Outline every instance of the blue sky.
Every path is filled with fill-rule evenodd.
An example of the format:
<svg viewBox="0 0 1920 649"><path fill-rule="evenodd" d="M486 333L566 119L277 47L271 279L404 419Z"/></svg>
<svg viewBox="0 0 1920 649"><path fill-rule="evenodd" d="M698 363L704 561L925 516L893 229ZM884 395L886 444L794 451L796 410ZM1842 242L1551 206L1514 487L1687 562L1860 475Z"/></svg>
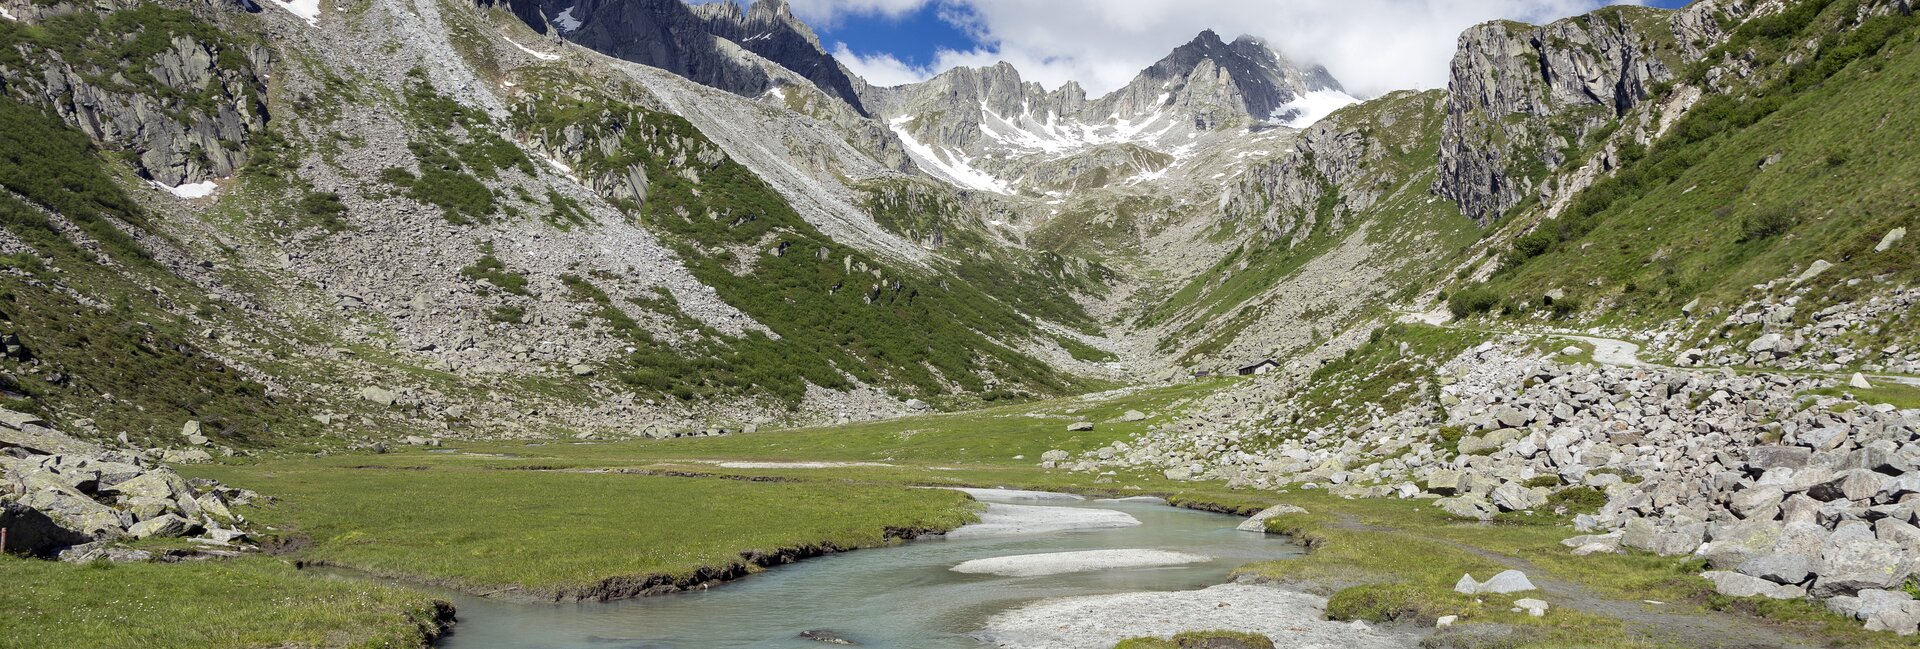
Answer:
<svg viewBox="0 0 1920 649"><path fill-rule="evenodd" d="M1127 83L1138 71L1209 27L1229 39L1241 34L1257 35L1293 60L1325 64L1355 95L1372 96L1398 89L1443 86L1458 33L1482 21L1505 18L1539 23L1584 12L1609 4L1650 4L1669 8L1686 5L1687 0L786 0L819 34L824 47L863 78L881 85L914 82L955 66L986 66L1003 60L1014 64L1027 79L1051 88L1073 80L1097 96Z"/></svg>

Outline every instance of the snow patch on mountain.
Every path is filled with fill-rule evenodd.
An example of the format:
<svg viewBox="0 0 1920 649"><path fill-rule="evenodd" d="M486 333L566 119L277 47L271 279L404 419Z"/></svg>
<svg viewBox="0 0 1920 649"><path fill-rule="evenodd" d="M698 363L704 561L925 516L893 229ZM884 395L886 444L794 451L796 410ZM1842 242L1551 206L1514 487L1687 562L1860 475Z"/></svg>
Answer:
<svg viewBox="0 0 1920 649"><path fill-rule="evenodd" d="M558 55L540 52L527 47L511 39L502 38L515 47L539 60L548 61L557 60L562 57Z"/></svg>
<svg viewBox="0 0 1920 649"><path fill-rule="evenodd" d="M320 0L270 0L271 3L306 21L311 26L317 26L318 18L320 14Z"/></svg>
<svg viewBox="0 0 1920 649"><path fill-rule="evenodd" d="M582 24L581 20L574 15L574 11L578 8L577 7L570 7L560 12L551 19L551 23L555 26L558 31L563 34L575 31L581 28Z"/></svg>
<svg viewBox="0 0 1920 649"><path fill-rule="evenodd" d="M962 153L951 151L938 151L914 138L905 126L914 119L910 116L903 116L889 121L888 126L901 140L909 155L922 169L941 177L962 187L996 193L1011 195L1013 191L1006 182L971 166L971 160Z"/></svg>
<svg viewBox="0 0 1920 649"><path fill-rule="evenodd" d="M214 182L210 181L183 184L178 186L171 186L155 181L149 181L156 187L170 193L179 198L192 199L204 198L213 194L218 188Z"/></svg>

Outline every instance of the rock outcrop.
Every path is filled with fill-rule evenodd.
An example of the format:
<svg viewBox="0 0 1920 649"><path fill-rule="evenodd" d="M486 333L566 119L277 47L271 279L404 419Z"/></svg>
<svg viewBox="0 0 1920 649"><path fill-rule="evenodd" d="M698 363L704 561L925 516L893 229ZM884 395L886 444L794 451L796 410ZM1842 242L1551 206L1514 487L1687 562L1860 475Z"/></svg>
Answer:
<svg viewBox="0 0 1920 649"><path fill-rule="evenodd" d="M1257 225L1267 238L1295 243L1322 225L1334 233L1342 230L1346 217L1366 211L1403 182L1409 170L1403 165L1383 163L1389 157L1403 155L1421 147L1444 108L1443 92L1398 92L1340 113L1337 118L1324 120L1302 131L1293 143L1293 151L1251 167L1220 197L1223 220L1248 226Z"/></svg>
<svg viewBox="0 0 1920 649"><path fill-rule="evenodd" d="M679 0L533 0L510 3L511 10L536 31L561 37L607 55L666 70L695 82L749 97L759 96L776 87L779 73L750 58L737 56L730 48L742 49L801 77L865 115L851 75L823 49L812 29L795 17L785 0L757 0L744 10L733 1L689 5Z"/></svg>
<svg viewBox="0 0 1920 649"><path fill-rule="evenodd" d="M1655 85L1670 80L1728 36L1717 17L1745 15L1745 3L1709 1L1676 11L1615 7L1539 27L1505 21L1480 25L1462 33L1451 67L1448 112L1434 192L1459 204L1464 212L1484 224L1544 190L1548 172L1570 162L1566 154L1646 99Z"/></svg>
<svg viewBox="0 0 1920 649"><path fill-rule="evenodd" d="M208 20L187 11L146 5L115 12L103 20L79 21L48 14L48 20L63 20L60 35L46 41L23 38L10 46L17 56L0 58L0 88L15 99L44 106L106 148L126 152L136 171L149 180L171 187L230 175L246 162L251 141L267 124L266 83L273 51L262 42L240 40ZM130 40L114 58L82 47L102 37Z"/></svg>

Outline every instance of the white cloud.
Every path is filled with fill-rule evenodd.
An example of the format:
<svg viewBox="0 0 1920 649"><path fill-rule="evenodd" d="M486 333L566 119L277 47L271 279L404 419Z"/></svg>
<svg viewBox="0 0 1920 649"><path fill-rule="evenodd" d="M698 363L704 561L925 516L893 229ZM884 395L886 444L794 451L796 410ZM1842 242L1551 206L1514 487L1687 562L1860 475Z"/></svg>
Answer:
<svg viewBox="0 0 1920 649"><path fill-rule="evenodd" d="M844 16L855 15L897 17L912 13L927 5L930 0L788 0L796 16L813 25L828 25Z"/></svg>
<svg viewBox="0 0 1920 649"><path fill-rule="evenodd" d="M890 54L882 53L863 55L851 51L845 43L835 43L832 55L855 74L873 84L881 86L896 86L925 80L934 74L933 67L915 67L904 62Z"/></svg>
<svg viewBox="0 0 1920 649"><path fill-rule="evenodd" d="M1294 60L1325 64L1355 95L1374 96L1396 89L1442 87L1459 32L1475 24L1503 18L1540 23L1624 1L1620 0L793 0L797 12L823 21L854 14L899 16L936 2L941 15L971 33L982 46L968 51L941 50L927 68L913 67L888 54L859 55L840 45L834 54L855 71L876 70L869 80L882 85L912 82L958 65L988 65L1004 60L1017 66L1025 78L1053 88L1069 80L1079 81L1093 97L1118 88L1175 47L1210 27L1229 40L1242 33L1261 37Z"/></svg>

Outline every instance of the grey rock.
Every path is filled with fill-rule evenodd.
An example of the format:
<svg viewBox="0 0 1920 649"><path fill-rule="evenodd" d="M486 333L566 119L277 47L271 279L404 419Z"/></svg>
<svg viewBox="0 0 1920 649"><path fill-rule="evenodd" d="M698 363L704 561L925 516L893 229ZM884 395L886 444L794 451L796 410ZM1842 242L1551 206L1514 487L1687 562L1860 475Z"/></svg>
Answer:
<svg viewBox="0 0 1920 649"><path fill-rule="evenodd" d="M1797 599L1805 597L1806 591L1800 587L1780 584L1764 579L1735 572L1721 571L1709 571L1701 575L1714 584L1715 591L1723 595L1734 597L1764 597L1774 599Z"/></svg>
<svg viewBox="0 0 1920 649"><path fill-rule="evenodd" d="M1235 528L1241 531L1262 532L1266 531L1266 522L1273 517L1286 514L1304 514L1308 511L1299 507L1287 504L1277 504L1260 511L1240 524Z"/></svg>
<svg viewBox="0 0 1920 649"><path fill-rule="evenodd" d="M1547 501L1545 496L1531 489L1516 483L1509 482L1496 487L1491 494L1491 500L1496 507L1506 512L1529 510L1544 506Z"/></svg>
<svg viewBox="0 0 1920 649"><path fill-rule="evenodd" d="M1703 551L1711 566L1728 570L1738 568L1753 558L1771 553L1776 546L1783 532L1783 524L1770 520L1746 520L1734 525L1713 529L1711 545Z"/></svg>
<svg viewBox="0 0 1920 649"><path fill-rule="evenodd" d="M1748 489L1736 493L1731 500L1730 504L1734 512L1744 517L1756 512L1765 512L1779 507L1784 500L1785 494L1781 488L1770 486Z"/></svg>
<svg viewBox="0 0 1920 649"><path fill-rule="evenodd" d="M185 536L195 527L190 521L173 514L165 514L158 517L136 523L128 529L128 535L137 539L156 537L174 537Z"/></svg>
<svg viewBox="0 0 1920 649"><path fill-rule="evenodd" d="M1524 573L1517 570L1506 570L1479 584L1476 592L1484 594L1507 594L1535 590L1536 588Z"/></svg>
<svg viewBox="0 0 1920 649"><path fill-rule="evenodd" d="M1468 495L1443 498L1435 501L1435 505L1450 515L1460 518L1479 520L1483 521L1492 520L1496 512L1494 507L1484 499L1477 496Z"/></svg>
<svg viewBox="0 0 1920 649"><path fill-rule="evenodd" d="M1822 550L1820 556L1819 574L1812 588L1812 594L1817 597L1831 597L1837 595L1852 594L1863 589L1887 589L1899 587L1912 572L1912 559L1896 543L1871 538L1843 537L1837 533Z"/></svg>
<svg viewBox="0 0 1920 649"><path fill-rule="evenodd" d="M1803 447L1787 446L1758 446L1748 450L1748 467L1758 471L1784 467L1796 469L1806 466L1812 455L1812 449Z"/></svg>
<svg viewBox="0 0 1920 649"><path fill-rule="evenodd" d="M5 530L7 542L6 550L10 553L43 558L53 556L64 548L87 542L91 538L80 531L66 528L43 513L23 505L12 503L0 503L0 530Z"/></svg>
<svg viewBox="0 0 1920 649"><path fill-rule="evenodd" d="M1906 228L1902 227L1891 229L1874 248L1875 253L1886 252L1903 240L1906 234Z"/></svg>
<svg viewBox="0 0 1920 649"><path fill-rule="evenodd" d="M384 407L392 407L397 401L397 395L391 390L375 386L365 386L359 391L360 398Z"/></svg>
<svg viewBox="0 0 1920 649"><path fill-rule="evenodd" d="M1885 475L1860 468L1843 472L1833 480L1812 487L1807 492L1810 497L1823 501L1846 500L1863 501L1872 499L1886 488L1889 480Z"/></svg>
<svg viewBox="0 0 1920 649"><path fill-rule="evenodd" d="M1803 584L1811 577L1816 565L1816 558L1807 555L1775 552L1754 557L1737 567L1740 573L1781 584Z"/></svg>

